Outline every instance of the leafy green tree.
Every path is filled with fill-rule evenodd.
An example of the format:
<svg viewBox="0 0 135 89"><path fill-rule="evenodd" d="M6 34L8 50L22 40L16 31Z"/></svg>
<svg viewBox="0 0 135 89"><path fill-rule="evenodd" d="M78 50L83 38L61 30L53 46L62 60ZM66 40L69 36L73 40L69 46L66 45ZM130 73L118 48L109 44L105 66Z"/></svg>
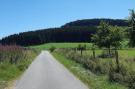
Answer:
<svg viewBox="0 0 135 89"><path fill-rule="evenodd" d="M134 10L130 10L129 24L130 25L129 30L130 28L129 32L130 44L130 46L135 46L135 11Z"/></svg>
<svg viewBox="0 0 135 89"><path fill-rule="evenodd" d="M120 47L121 43L122 39L123 41L123 35L122 28L121 28L117 26L109 26L109 24L104 22L101 22L99 28L99 29L96 34L93 35L92 39L94 44L100 47L100 48L103 47L110 49L109 50L109 54L110 56L111 47L115 49L115 53L116 61L117 69L119 72L119 58L118 60L119 55L117 49Z"/></svg>
<svg viewBox="0 0 135 89"><path fill-rule="evenodd" d="M122 41L124 37L124 32L123 34L122 28L121 28L117 26L114 27L110 26L110 30L108 31L110 31L109 38L110 36L111 47L113 47L115 51L116 62L117 68L117 72L119 72L120 68L119 61L119 57L118 50L117 50L121 45L121 41Z"/></svg>
<svg viewBox="0 0 135 89"><path fill-rule="evenodd" d="M93 35L92 40L94 43L96 45L101 48L103 48L104 47L109 49L109 54L110 56L110 51L111 45L110 34L109 36L110 33L109 28L109 24L103 21L101 21L100 26L99 25L97 33Z"/></svg>
<svg viewBox="0 0 135 89"><path fill-rule="evenodd" d="M50 52L52 52L57 48L53 46L49 48Z"/></svg>
<svg viewBox="0 0 135 89"><path fill-rule="evenodd" d="M110 26L109 30L110 28L109 32L110 31L109 33L111 34L109 34L110 42L111 47L115 48L119 48L121 45L121 41L122 41L124 37L124 33L121 27L116 26L112 27L114 26Z"/></svg>

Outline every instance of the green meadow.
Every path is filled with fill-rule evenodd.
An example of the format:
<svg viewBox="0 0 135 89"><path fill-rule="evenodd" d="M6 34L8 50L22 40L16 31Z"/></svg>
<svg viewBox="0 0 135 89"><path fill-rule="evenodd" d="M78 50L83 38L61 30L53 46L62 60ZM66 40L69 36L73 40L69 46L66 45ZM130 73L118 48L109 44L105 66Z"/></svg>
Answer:
<svg viewBox="0 0 135 89"><path fill-rule="evenodd" d="M86 45L89 49L91 47L91 43L48 43L44 44L35 46L30 46L30 48L40 49L43 50L47 50L51 48L51 47L60 48L74 48L78 47L79 44L84 45Z"/></svg>

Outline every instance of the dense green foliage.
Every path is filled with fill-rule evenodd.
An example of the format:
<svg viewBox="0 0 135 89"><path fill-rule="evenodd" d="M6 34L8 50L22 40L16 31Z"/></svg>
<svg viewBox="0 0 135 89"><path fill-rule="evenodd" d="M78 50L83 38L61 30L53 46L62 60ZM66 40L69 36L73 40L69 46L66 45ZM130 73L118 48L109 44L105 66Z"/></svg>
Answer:
<svg viewBox="0 0 135 89"><path fill-rule="evenodd" d="M101 22L96 33L96 34L93 35L92 38L94 44L98 46L100 47L98 48L103 48L103 47L107 48L111 48L112 47L116 48L120 47L122 41L124 37L123 32L124 34L124 32L121 27L113 26L112 26L107 23L103 21L101 21Z"/></svg>
<svg viewBox="0 0 135 89"><path fill-rule="evenodd" d="M130 17L129 18L129 22L130 26L129 31L130 45L131 46L135 46L135 14L134 10L131 10Z"/></svg>
<svg viewBox="0 0 135 89"><path fill-rule="evenodd" d="M92 36L92 39L95 45L98 45L100 48L105 47L110 48L110 43L111 43L109 35L110 33L109 24L105 22L101 21L100 25L98 29L97 33Z"/></svg>

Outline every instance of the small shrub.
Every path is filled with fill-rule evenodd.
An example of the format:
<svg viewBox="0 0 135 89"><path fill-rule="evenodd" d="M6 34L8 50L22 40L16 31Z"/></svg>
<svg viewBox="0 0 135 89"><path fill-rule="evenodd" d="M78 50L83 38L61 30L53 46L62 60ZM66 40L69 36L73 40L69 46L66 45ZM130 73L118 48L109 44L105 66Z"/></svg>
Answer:
<svg viewBox="0 0 135 89"><path fill-rule="evenodd" d="M135 58L133 58L134 63L135 62Z"/></svg>
<svg viewBox="0 0 135 89"><path fill-rule="evenodd" d="M24 64L21 64L17 65L17 66L20 71L23 71L28 68L28 65Z"/></svg>
<svg viewBox="0 0 135 89"><path fill-rule="evenodd" d="M109 74L109 80L113 82L118 82L127 86L131 89L135 89L135 72L134 71L130 72L128 71L124 65L122 65L120 66L120 70L118 73L116 68L111 66L111 68Z"/></svg>
<svg viewBox="0 0 135 89"><path fill-rule="evenodd" d="M86 45L83 45L79 44L77 48L77 50L81 51L81 57L82 55L83 50L86 50Z"/></svg>
<svg viewBox="0 0 135 89"><path fill-rule="evenodd" d="M87 64L86 64L89 70L93 71L95 74L96 71L95 70L97 67L96 63L94 61L90 60L89 60Z"/></svg>
<svg viewBox="0 0 135 89"><path fill-rule="evenodd" d="M131 89L135 89L135 72L134 71L130 73L129 73L126 79L127 84L128 82L128 87Z"/></svg>
<svg viewBox="0 0 135 89"><path fill-rule="evenodd" d="M122 75L119 73L114 72L109 74L111 75L109 77L111 81L119 82L119 83L123 81L124 80Z"/></svg>
<svg viewBox="0 0 135 89"><path fill-rule="evenodd" d="M53 46L49 48L50 52L52 52L57 48Z"/></svg>
<svg viewBox="0 0 135 89"><path fill-rule="evenodd" d="M103 52L97 57L104 58L111 58L115 57L115 54L113 50L112 49L109 55L108 50L103 50Z"/></svg>

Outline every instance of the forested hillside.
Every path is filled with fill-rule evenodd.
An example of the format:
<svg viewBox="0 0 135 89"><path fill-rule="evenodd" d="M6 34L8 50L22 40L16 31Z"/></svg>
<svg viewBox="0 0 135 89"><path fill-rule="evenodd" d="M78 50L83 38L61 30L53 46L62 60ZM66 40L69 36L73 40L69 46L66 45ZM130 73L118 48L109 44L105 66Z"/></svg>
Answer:
<svg viewBox="0 0 135 89"><path fill-rule="evenodd" d="M69 27L82 26L99 26L100 22L103 21L109 23L111 25L116 26L114 25L121 26L128 26L128 21L127 20L117 19L85 19L83 20L79 20L68 23L62 26L63 27Z"/></svg>
<svg viewBox="0 0 135 89"><path fill-rule="evenodd" d="M95 33L95 32L97 28L95 27L73 27L71 28L56 28L46 29L34 31L26 32L18 34L16 34L6 37L2 39L2 44L15 44L25 46L32 45L36 45L45 43L54 42L86 42L90 41L90 35Z"/></svg>
<svg viewBox="0 0 135 89"><path fill-rule="evenodd" d="M11 44L15 44L23 46L33 45L44 44L42 43L57 42L90 42L91 40L91 35L95 33L97 29L97 27L101 21L103 21L107 22L111 25L124 26L128 26L128 24L126 20L122 20L106 19L88 19L90 20L86 19L88 20L80 20L73 22L68 23L59 28L55 28L45 29L35 31L25 32L21 33L8 36L4 38L0 41L2 45Z"/></svg>

